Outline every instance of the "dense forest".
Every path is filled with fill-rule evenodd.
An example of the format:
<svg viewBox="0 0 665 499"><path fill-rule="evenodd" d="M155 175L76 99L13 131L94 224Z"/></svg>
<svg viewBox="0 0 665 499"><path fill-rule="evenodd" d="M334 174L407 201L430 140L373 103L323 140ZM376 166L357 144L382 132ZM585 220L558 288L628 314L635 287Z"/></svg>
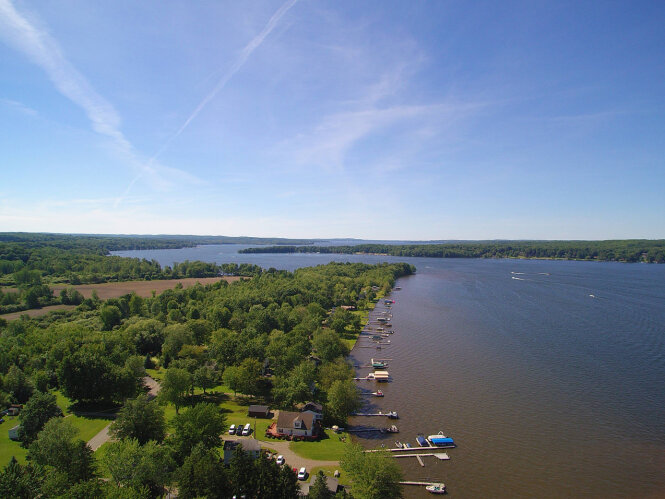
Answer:
<svg viewBox="0 0 665 499"><path fill-rule="evenodd" d="M175 488L180 497L297 497L297 479L291 469L264 458L253 460L237 449L229 465L221 457L222 434L228 425L224 394L212 389L222 383L225 389L276 408L290 409L307 400L324 403L327 424L342 424L360 402L353 380L353 368L343 359L361 327L361 314L393 286L395 280L416 270L408 264L330 264L291 272L256 269L250 279L168 290L148 299L132 294L103 301L96 298L82 299L75 310L56 312L41 318L0 321L0 405L25 404L18 420L21 445L4 443L3 455L22 448L24 463L13 459L0 472L0 494L4 497L158 497ZM85 280L91 265L117 260L83 249L55 251L45 243L3 252L5 262L10 254L29 254L14 275L39 275L46 280L64 274ZM72 411L118 411L110 432L117 439L105 445L103 452L93 453L74 428L78 416L62 418L64 399ZM160 376L162 391L152 402L142 395L145 370ZM142 265L130 259L118 259L120 266ZM365 458L350 451L347 463ZM66 262L62 270L45 262ZM359 310L351 313L343 304Z"/></svg>
<svg viewBox="0 0 665 499"><path fill-rule="evenodd" d="M363 244L348 246L298 246L292 245L259 247L242 250L239 253L307 253L378 254L405 257L462 258L533 258L657 263L665 263L665 240L609 240L605 241L503 241L469 242L438 244L415 244L401 245L379 244Z"/></svg>

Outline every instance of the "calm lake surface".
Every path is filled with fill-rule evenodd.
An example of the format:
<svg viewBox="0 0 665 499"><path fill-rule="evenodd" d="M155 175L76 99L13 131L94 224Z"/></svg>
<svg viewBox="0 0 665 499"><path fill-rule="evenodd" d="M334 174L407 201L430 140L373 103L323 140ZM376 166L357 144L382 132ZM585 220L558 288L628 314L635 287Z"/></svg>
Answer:
<svg viewBox="0 0 665 499"><path fill-rule="evenodd" d="M345 255L236 254L243 245L215 245L188 249L114 252L119 255L155 259L165 266L183 260L248 263L288 270L335 261L406 261L417 266L417 274L398 281L402 289L394 292L391 344L378 351L361 337L351 357L360 366L373 357L388 358L392 382L380 385L386 395L383 399L367 398L368 409L399 410L399 434L386 437L368 435L360 441L368 447L393 446L394 440L415 444L415 435L442 432L454 438L458 447L447 451L452 460L441 461L425 456L422 468L413 457L399 460L408 480L444 480L451 497L665 497L665 266L634 264L522 260L435 259ZM385 426L389 420L356 417L351 424ZM432 497L422 489L406 487L406 497ZM368 393L376 388L374 382L362 381L358 385Z"/></svg>

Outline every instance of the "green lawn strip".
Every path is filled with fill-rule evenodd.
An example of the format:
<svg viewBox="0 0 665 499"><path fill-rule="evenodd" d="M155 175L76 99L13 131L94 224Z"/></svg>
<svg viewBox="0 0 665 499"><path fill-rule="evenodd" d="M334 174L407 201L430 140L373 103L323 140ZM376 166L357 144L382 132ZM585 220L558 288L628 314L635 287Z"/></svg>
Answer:
<svg viewBox="0 0 665 499"><path fill-rule="evenodd" d="M72 404L71 400L65 396L58 390L52 392L56 397L56 402L62 411L64 416L70 415L70 407Z"/></svg>
<svg viewBox="0 0 665 499"><path fill-rule="evenodd" d="M8 437L8 430L19 424L18 416L4 416L4 422L0 424L0 467L4 467L11 459L13 455L20 463L24 463L27 453L27 449L22 448L19 442L13 441Z"/></svg>
<svg viewBox="0 0 665 499"><path fill-rule="evenodd" d="M323 461L333 461L341 459L345 448L350 440L349 435L345 433L337 434L329 430L325 430L326 438L316 441L294 441L289 444L289 448L298 455L304 458Z"/></svg>
<svg viewBox="0 0 665 499"><path fill-rule="evenodd" d="M315 477L321 469L327 477L334 477L334 471L337 470L340 472L340 476L336 478L339 480L339 484L345 486L351 486L351 481L345 472L343 472L340 466L319 466L309 469L310 477Z"/></svg>
<svg viewBox="0 0 665 499"><path fill-rule="evenodd" d="M86 442L91 439L112 421L112 419L98 418L83 416L71 415L66 420L79 430L77 437Z"/></svg>

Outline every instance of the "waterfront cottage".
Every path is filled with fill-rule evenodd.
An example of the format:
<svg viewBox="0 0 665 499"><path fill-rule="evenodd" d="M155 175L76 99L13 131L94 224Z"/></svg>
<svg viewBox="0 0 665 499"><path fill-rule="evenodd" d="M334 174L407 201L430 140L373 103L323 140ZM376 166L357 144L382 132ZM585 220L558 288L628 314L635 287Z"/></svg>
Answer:
<svg viewBox="0 0 665 499"><path fill-rule="evenodd" d="M323 408L322 404L313 402L308 402L300 409L302 413L311 413L313 416L315 421L321 421L323 418Z"/></svg>
<svg viewBox="0 0 665 499"><path fill-rule="evenodd" d="M313 414L309 412L303 413L284 411L280 411L276 426L277 431L280 435L312 437L317 433L316 427L317 429L316 421Z"/></svg>

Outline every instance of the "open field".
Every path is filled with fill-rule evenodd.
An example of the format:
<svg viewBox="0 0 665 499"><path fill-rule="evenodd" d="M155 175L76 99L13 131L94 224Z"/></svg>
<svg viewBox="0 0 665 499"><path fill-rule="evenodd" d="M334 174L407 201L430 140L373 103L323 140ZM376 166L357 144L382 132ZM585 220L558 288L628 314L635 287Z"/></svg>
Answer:
<svg viewBox="0 0 665 499"><path fill-rule="evenodd" d="M224 277L189 278L166 280L138 281L131 281L107 283L75 285L73 288L80 292L86 298L90 298L95 290L99 298L103 300L110 298L116 298L134 292L139 296L144 297L151 297L154 290L157 295L169 289L173 289L179 282L185 288L191 287L198 283L205 285L212 284L224 280L228 282L238 281L241 277L233 276L226 276ZM52 288L55 294L59 294L61 290L70 287L63 285L54 285Z"/></svg>
<svg viewBox="0 0 665 499"><path fill-rule="evenodd" d="M22 315L26 315L32 318L36 317L40 317L48 314L48 313L60 310L72 310L76 308L76 305L52 305L44 307L37 309L33 309L16 312L5 314L0 315L0 318L4 319L8 321L19 319Z"/></svg>
<svg viewBox="0 0 665 499"><path fill-rule="evenodd" d="M212 284L224 280L228 282L233 282L242 278L235 276L227 276L223 277L189 278L166 280L140 281L131 281L95 284L87 284L70 286L78 291L86 298L90 298L95 290L100 299L105 300L111 298L116 298L133 292L142 297L151 297L153 292L159 294L180 284L185 288L191 287L198 283L205 285ZM73 305L52 305L37 309L33 309L0 315L4 320L14 320L25 314L31 317L39 317L58 310L71 310L77 307ZM56 285L51 287L55 296L59 295L60 291L69 287L64 285ZM3 292L17 292L17 288L3 288Z"/></svg>

